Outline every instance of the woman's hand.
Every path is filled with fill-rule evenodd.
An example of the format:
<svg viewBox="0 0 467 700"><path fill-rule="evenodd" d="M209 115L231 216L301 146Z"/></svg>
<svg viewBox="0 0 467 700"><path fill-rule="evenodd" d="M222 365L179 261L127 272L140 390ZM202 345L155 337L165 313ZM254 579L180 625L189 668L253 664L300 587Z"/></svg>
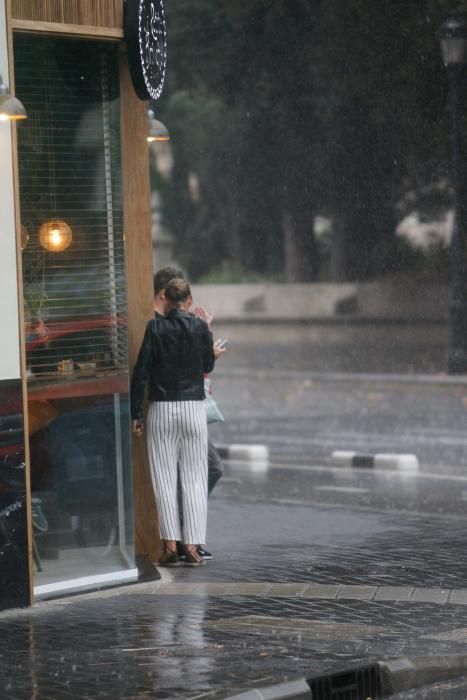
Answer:
<svg viewBox="0 0 467 700"><path fill-rule="evenodd" d="M193 315L205 321L208 324L209 328L213 319L213 315L209 312L203 307L195 307L192 311Z"/></svg>
<svg viewBox="0 0 467 700"><path fill-rule="evenodd" d="M143 420L144 419L140 418L132 421L132 430L135 435L139 437L143 436L144 429L144 425Z"/></svg>
<svg viewBox="0 0 467 700"><path fill-rule="evenodd" d="M216 360L220 357L226 352L226 348L225 345L227 341L224 341L220 339L219 339L217 340L216 340L213 346L214 352L214 356Z"/></svg>

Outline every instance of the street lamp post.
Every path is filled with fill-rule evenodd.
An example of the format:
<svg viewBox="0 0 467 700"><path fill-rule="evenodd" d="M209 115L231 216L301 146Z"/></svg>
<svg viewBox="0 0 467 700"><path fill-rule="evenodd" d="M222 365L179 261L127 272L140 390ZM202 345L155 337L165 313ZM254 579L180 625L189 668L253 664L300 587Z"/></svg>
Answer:
<svg viewBox="0 0 467 700"><path fill-rule="evenodd" d="M451 183L454 190L454 219L451 244L452 297L450 312L450 348L448 360L448 371L452 374L460 374L467 373L467 236L467 192L461 121L461 90L467 56L467 23L465 15L457 14L449 16L442 26L439 34L443 61L448 72L449 82L449 99L451 118Z"/></svg>

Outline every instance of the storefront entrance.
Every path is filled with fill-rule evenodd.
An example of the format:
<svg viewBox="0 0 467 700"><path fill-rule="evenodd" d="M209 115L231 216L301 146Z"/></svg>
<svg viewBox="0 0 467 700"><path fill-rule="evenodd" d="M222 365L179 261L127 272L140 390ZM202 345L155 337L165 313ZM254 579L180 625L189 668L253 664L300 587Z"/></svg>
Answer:
<svg viewBox="0 0 467 700"><path fill-rule="evenodd" d="M121 162L118 46L111 42L58 38L17 33L14 40L16 93L27 109L28 119L18 132L19 190L22 229L23 297L26 326L26 352L35 596L46 596L99 584L136 579L133 526L126 287Z"/></svg>

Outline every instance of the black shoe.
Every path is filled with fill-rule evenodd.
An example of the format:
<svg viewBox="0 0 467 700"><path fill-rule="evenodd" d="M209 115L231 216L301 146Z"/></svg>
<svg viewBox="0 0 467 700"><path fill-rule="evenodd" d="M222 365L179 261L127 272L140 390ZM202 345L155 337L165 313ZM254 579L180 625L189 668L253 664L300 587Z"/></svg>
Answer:
<svg viewBox="0 0 467 700"><path fill-rule="evenodd" d="M158 562L158 566L165 567L177 567L181 565L180 557L176 554L178 553L168 550L167 550Z"/></svg>
<svg viewBox="0 0 467 700"><path fill-rule="evenodd" d="M204 558L205 559L212 559L213 557L213 555L202 547L203 546L198 546L197 549L198 554Z"/></svg>
<svg viewBox="0 0 467 700"><path fill-rule="evenodd" d="M186 551L185 556L183 563L185 566L192 567L198 567L207 565L204 558L199 554L197 550L194 552Z"/></svg>
<svg viewBox="0 0 467 700"><path fill-rule="evenodd" d="M177 540L176 547L177 554L180 559L184 559L185 557L185 550L183 544Z"/></svg>

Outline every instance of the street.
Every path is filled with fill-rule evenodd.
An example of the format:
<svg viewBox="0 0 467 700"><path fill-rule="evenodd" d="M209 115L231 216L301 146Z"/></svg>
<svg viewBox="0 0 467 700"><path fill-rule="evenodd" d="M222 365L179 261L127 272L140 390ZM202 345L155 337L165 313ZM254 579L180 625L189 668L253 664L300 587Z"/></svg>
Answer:
<svg viewBox="0 0 467 700"><path fill-rule="evenodd" d="M229 353L222 361L222 367L233 369L292 370L303 372L335 372L375 374L438 374L446 372L449 338L448 324L423 322L399 322L360 323L342 320L335 322L312 320L301 323L291 322L243 323L214 323L214 336L229 339Z"/></svg>
<svg viewBox="0 0 467 700"><path fill-rule="evenodd" d="M437 377L327 375L308 369L257 367L259 356L267 357L268 347L252 346L250 367L245 353L237 364L233 339L228 359L214 371L212 385L227 422L213 426L210 434L218 444L246 443L268 445L270 462L230 462L210 501L207 547L215 557L202 569L181 568L163 571L162 581L39 604L34 610L3 613L0 658L5 671L1 683L3 700L84 698L225 698L248 689L403 656L464 654L467 637L467 562L465 558L465 511L467 500L466 431L467 385ZM328 457L337 449L373 452L409 452L419 456L420 471L409 472L332 466ZM464 678L401 694L400 698L466 698L467 682Z"/></svg>
<svg viewBox="0 0 467 700"><path fill-rule="evenodd" d="M467 700L467 145L466 140L467 2L340 2L105 0L0 0L0 243L2 350L0 357L0 700Z"/></svg>

